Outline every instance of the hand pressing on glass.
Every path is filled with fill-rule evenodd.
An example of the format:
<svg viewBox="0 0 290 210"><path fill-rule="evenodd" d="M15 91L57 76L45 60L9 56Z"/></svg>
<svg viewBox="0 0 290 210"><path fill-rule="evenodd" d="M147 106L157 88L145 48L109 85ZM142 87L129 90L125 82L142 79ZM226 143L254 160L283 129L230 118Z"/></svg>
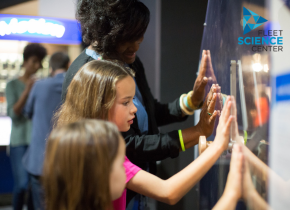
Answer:
<svg viewBox="0 0 290 210"><path fill-rule="evenodd" d="M198 109L202 107L204 98L206 92L210 92L208 91L210 90L206 91L206 87L209 81L212 84L216 83L216 79L214 73L211 62L210 54L210 50L204 50L203 49L201 62L198 76L195 82L193 87L193 91L190 94L189 98L191 99L192 109Z"/></svg>
<svg viewBox="0 0 290 210"><path fill-rule="evenodd" d="M244 157L242 151L242 149L240 145L237 144L233 146L233 151L230 164L230 170L228 175L226 184L225 189L222 196L214 207L213 210L234 210L239 199L242 197L243 187L242 183L243 179Z"/></svg>
<svg viewBox="0 0 290 210"><path fill-rule="evenodd" d="M200 115L200 120L197 125L199 127L200 131L201 134L207 137L209 137L212 133L214 128L215 122L216 117L218 116L220 112L215 110L215 107L217 99L217 89L216 85L212 85L212 86L205 100L205 103L203 104L202 109Z"/></svg>

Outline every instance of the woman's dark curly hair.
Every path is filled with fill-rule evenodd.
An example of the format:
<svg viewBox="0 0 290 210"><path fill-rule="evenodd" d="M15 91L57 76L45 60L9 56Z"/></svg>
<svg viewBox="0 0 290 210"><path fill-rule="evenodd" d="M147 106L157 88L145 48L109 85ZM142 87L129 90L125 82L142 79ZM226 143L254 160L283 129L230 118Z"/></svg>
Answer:
<svg viewBox="0 0 290 210"><path fill-rule="evenodd" d="M111 58L117 56L116 49L117 45L129 41L136 41L144 35L150 20L150 13L147 7L143 3L138 0L79 0L77 7L76 17L80 22L83 35L83 41L88 44L92 45L95 51L102 55L105 55Z"/></svg>

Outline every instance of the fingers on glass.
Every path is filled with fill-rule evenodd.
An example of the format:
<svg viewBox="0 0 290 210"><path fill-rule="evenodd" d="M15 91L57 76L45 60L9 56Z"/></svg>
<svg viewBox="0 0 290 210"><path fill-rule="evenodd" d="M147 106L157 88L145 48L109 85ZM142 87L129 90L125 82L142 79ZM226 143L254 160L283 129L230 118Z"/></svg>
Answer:
<svg viewBox="0 0 290 210"><path fill-rule="evenodd" d="M222 120L223 118L227 119L228 118L230 114L231 102L230 96L228 96L226 100L225 105L223 108L221 115Z"/></svg>
<svg viewBox="0 0 290 210"><path fill-rule="evenodd" d="M242 173L244 161L243 159L244 159L241 149L239 145L235 144L233 149L231 165L231 170L233 166L234 167L236 172L238 173Z"/></svg>
<svg viewBox="0 0 290 210"><path fill-rule="evenodd" d="M214 111L217 97L216 93L213 93L213 95L208 107L208 113L211 113L211 115Z"/></svg>
<svg viewBox="0 0 290 210"><path fill-rule="evenodd" d="M230 129L231 123L234 117L232 116L227 117L229 118L224 118L227 119L225 126L225 130L226 130L225 134L228 135L230 134Z"/></svg>
<svg viewBox="0 0 290 210"><path fill-rule="evenodd" d="M203 77L201 87L203 90L206 85L207 85L208 79L207 77Z"/></svg>
<svg viewBox="0 0 290 210"><path fill-rule="evenodd" d="M199 73L199 77L200 76L204 77L206 72L208 64L207 66L207 58L208 56L206 54L206 50L203 50L203 52L201 62L201 68Z"/></svg>
<svg viewBox="0 0 290 210"><path fill-rule="evenodd" d="M209 120L209 122L211 125L215 123L215 120L218 115L218 112L215 110Z"/></svg>

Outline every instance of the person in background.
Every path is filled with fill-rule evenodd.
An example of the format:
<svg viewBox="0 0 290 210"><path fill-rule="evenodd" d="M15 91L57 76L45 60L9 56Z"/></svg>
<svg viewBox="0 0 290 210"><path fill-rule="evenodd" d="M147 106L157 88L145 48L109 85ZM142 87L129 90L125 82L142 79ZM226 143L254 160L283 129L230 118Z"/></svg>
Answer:
<svg viewBox="0 0 290 210"><path fill-rule="evenodd" d="M13 201L13 210L22 210L24 203L25 193L27 190L29 180L27 171L24 168L22 162L22 158L26 151L30 142L31 138L31 121L25 118L22 112L27 99L35 80L34 74L42 67L41 63L43 59L47 53L45 48L39 44L33 43L27 45L24 49L23 56L23 67L25 70L24 75L19 77L12 80L7 83L6 91L7 107L7 115L11 118L12 122L12 127L10 139L10 157L13 176L14 180ZM28 202L28 209L33 209L31 202Z"/></svg>
<svg viewBox="0 0 290 210"><path fill-rule="evenodd" d="M46 139L51 131L53 123L52 118L55 111L57 110L61 103L62 84L70 62L68 55L62 52L57 52L52 55L49 62L51 74L52 77L36 82L30 93L24 109L24 113L28 118L32 119L32 136L31 143L26 153L23 158L23 165L29 174L32 191L33 204L35 209L44 209L44 203L43 192L40 181L44 158L44 154L46 143Z"/></svg>

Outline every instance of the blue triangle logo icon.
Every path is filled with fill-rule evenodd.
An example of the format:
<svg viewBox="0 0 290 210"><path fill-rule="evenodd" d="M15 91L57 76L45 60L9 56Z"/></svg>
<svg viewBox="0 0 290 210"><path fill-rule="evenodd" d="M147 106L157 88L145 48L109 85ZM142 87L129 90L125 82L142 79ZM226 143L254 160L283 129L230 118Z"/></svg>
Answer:
<svg viewBox="0 0 290 210"><path fill-rule="evenodd" d="M244 7L243 8L243 27L244 33L242 34L245 34L258 27L262 25L266 22L268 21L268 20L248 9ZM253 17L255 22L255 24L249 23L248 22L251 17Z"/></svg>

